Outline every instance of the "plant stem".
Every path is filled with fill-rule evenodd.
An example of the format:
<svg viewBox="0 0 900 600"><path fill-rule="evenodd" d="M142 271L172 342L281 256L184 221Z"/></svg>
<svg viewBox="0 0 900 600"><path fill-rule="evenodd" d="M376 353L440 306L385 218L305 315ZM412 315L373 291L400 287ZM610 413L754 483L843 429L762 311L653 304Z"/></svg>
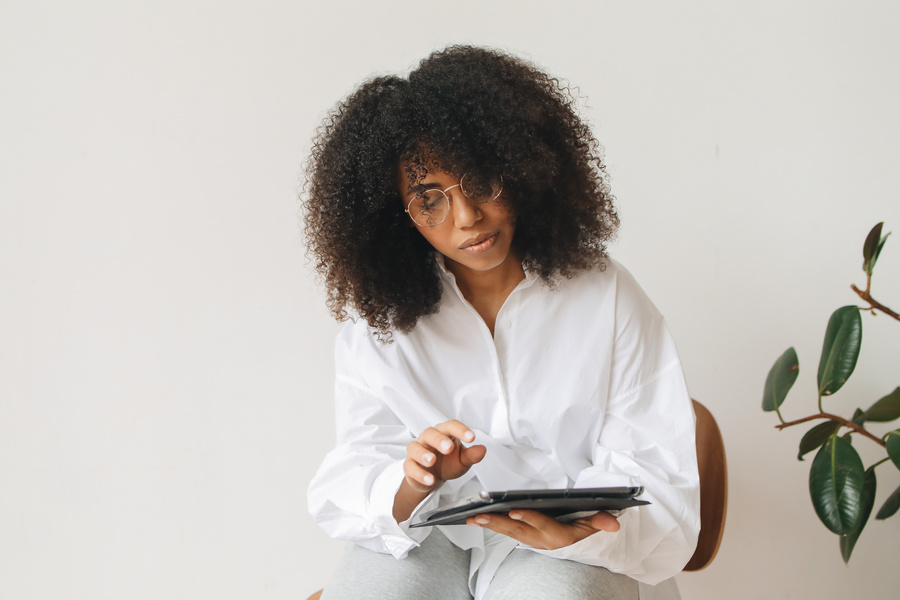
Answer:
<svg viewBox="0 0 900 600"><path fill-rule="evenodd" d="M777 406L775 409L775 411L781 423L784 424L785 422L784 418L783 417L780 412L780 410Z"/></svg>
<svg viewBox="0 0 900 600"><path fill-rule="evenodd" d="M870 433L864 428L854 423L839 416L823 412L818 414L809 416L804 418L789 422L780 424L775 426L779 430L788 427L796 425L816 419L828 419L839 423L861 434L882 446L887 447L884 441Z"/></svg>
<svg viewBox="0 0 900 600"><path fill-rule="evenodd" d="M881 460L880 460L869 467L871 469L876 467L883 463L884 463L890 460L890 457L886 457Z"/></svg>
<svg viewBox="0 0 900 600"><path fill-rule="evenodd" d="M867 284L865 290L860 290L855 284L851 284L851 289L863 300L869 303L870 307L866 310L878 310L900 321L900 314L881 304L874 299L870 294L871 276L867 274Z"/></svg>

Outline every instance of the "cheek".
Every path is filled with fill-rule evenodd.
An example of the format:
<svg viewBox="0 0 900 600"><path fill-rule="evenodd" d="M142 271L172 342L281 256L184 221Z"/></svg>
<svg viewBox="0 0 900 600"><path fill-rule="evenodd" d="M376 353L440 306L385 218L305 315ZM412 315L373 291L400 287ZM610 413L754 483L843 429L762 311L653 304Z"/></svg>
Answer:
<svg viewBox="0 0 900 600"><path fill-rule="evenodd" d="M515 222L515 212L513 204L507 199L503 195L490 204L491 207L495 208L497 216L510 221L511 222Z"/></svg>
<svg viewBox="0 0 900 600"><path fill-rule="evenodd" d="M495 218L502 220L510 224L514 225L516 222L516 215L513 210L512 206L507 203L505 203L496 207Z"/></svg>
<svg viewBox="0 0 900 600"><path fill-rule="evenodd" d="M439 234L441 233L434 230L438 228L422 228L416 227L418 232L430 245L436 249L441 250L445 242L444 237Z"/></svg>

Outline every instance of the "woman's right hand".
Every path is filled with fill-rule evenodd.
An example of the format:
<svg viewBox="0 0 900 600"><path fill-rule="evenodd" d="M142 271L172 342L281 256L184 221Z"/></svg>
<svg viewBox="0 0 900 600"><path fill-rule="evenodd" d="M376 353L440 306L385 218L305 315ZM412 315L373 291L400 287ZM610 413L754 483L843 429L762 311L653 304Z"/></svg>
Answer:
<svg viewBox="0 0 900 600"><path fill-rule="evenodd" d="M429 493L438 482L455 479L466 473L471 466L481 461L487 452L484 445L464 446L463 442L469 443L475 440L475 434L466 426L455 419L425 429L418 438L407 446L407 455L403 467L406 483L415 491L421 493Z"/></svg>

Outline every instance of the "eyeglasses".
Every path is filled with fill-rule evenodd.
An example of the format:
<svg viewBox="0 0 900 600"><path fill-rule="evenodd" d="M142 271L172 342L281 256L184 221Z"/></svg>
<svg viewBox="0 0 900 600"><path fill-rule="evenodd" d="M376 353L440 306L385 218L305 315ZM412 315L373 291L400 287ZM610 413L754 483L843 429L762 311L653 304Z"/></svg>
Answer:
<svg viewBox="0 0 900 600"><path fill-rule="evenodd" d="M406 211L417 225L424 227L434 227L444 222L449 213L451 202L447 192L458 187L464 196L470 201L481 204L493 202L502 194L503 180L501 174L494 167L485 167L477 173L465 173L458 183L443 190L437 189L429 189L418 192L415 197L411 199L407 206Z"/></svg>

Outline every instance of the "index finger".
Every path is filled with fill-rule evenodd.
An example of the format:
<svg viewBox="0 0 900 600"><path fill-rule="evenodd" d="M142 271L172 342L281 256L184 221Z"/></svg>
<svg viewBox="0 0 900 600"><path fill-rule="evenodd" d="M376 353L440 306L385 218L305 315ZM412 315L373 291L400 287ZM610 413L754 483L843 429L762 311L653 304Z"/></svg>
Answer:
<svg viewBox="0 0 900 600"><path fill-rule="evenodd" d="M597 531L616 532L620 529L620 525L616 517L605 511L598 511L597 513L576 519L568 523L569 525L576 524L583 526L588 527ZM558 529L558 526L565 526L566 524L537 511L524 509L515 509L509 513L510 518L523 521L538 529L546 530L549 529Z"/></svg>
<svg viewBox="0 0 900 600"><path fill-rule="evenodd" d="M456 438L467 443L475 440L475 434L465 425L457 420L450 420L433 427L442 433Z"/></svg>
<svg viewBox="0 0 900 600"><path fill-rule="evenodd" d="M508 514L509 518L518 521L525 523L539 530L544 531L566 526L556 519L538 511L527 509L513 509Z"/></svg>

